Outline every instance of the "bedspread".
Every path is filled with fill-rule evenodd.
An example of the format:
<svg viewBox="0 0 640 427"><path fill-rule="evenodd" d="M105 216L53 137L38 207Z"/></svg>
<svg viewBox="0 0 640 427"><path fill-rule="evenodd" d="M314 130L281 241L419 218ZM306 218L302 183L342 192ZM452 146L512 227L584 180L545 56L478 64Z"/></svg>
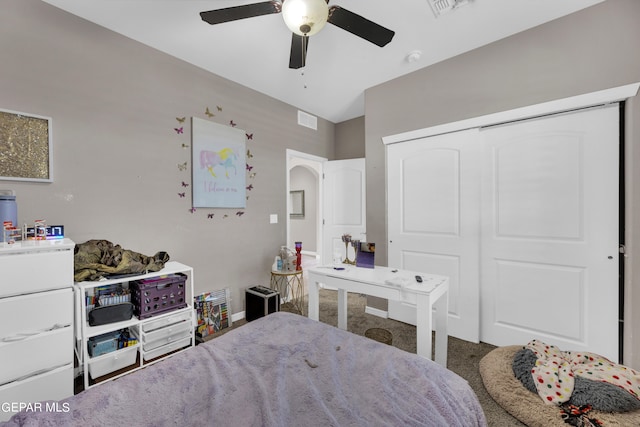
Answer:
<svg viewBox="0 0 640 427"><path fill-rule="evenodd" d="M123 425L176 426L210 426L214 425L267 426L486 426L486 421L477 397L464 379L430 360L295 314L278 312L251 322L214 339L118 379L104 383L62 401L71 409L65 413L27 412L17 413L6 426L119 426Z"/></svg>

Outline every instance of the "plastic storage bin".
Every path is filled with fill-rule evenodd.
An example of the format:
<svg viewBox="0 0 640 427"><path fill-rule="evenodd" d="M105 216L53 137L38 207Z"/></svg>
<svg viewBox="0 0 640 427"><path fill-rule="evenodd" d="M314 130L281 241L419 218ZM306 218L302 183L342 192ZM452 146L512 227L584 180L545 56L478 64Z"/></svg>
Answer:
<svg viewBox="0 0 640 427"><path fill-rule="evenodd" d="M187 307L185 296L185 285L187 277L185 274L179 273L160 277L135 281L131 283L132 291L132 299L134 306L134 314L141 320L160 314Z"/></svg>
<svg viewBox="0 0 640 427"><path fill-rule="evenodd" d="M89 362L88 367L89 375L94 379L134 364L136 360L138 352L138 346L122 349L99 357Z"/></svg>

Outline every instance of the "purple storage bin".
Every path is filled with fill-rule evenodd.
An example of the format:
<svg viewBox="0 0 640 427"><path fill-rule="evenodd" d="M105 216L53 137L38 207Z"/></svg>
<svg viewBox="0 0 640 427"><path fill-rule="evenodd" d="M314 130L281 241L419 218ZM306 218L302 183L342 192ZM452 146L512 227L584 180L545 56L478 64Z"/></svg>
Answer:
<svg viewBox="0 0 640 427"><path fill-rule="evenodd" d="M144 319L171 311L187 307L185 290L185 286L187 275L180 273L148 279L138 280L131 283L132 293L132 301L134 305L134 314L140 319Z"/></svg>

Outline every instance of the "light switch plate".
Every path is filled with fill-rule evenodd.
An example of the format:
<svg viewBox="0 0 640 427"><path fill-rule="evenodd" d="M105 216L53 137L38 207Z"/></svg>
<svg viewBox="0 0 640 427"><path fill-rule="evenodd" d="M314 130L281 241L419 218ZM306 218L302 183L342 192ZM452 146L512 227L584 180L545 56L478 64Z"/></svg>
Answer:
<svg viewBox="0 0 640 427"><path fill-rule="evenodd" d="M278 223L278 215L276 214L270 214L270 222L271 224L275 224Z"/></svg>

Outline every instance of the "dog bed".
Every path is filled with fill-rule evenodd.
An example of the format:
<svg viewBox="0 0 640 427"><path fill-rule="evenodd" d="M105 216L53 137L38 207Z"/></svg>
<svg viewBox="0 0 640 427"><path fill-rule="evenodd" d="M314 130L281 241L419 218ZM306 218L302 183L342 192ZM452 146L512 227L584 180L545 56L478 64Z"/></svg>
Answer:
<svg viewBox="0 0 640 427"><path fill-rule="evenodd" d="M485 387L490 396L502 407L513 416L525 424L532 427L566 427L572 423L571 415L562 407L545 403L538 394L527 389L513 373L513 362L517 352L521 350L524 346L507 346L497 348L486 355L480 362L480 373ZM614 426L626 427L628 426L640 426L640 410L618 413L605 412L592 409L583 414L573 414L581 416L583 420L589 419L599 421L603 427ZM577 412L580 408L575 408Z"/></svg>

